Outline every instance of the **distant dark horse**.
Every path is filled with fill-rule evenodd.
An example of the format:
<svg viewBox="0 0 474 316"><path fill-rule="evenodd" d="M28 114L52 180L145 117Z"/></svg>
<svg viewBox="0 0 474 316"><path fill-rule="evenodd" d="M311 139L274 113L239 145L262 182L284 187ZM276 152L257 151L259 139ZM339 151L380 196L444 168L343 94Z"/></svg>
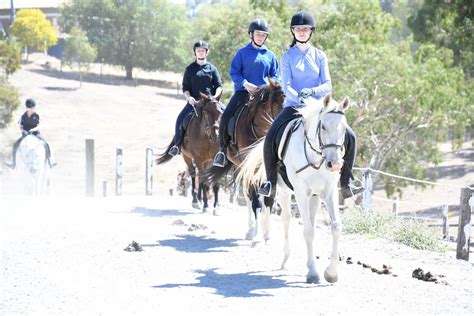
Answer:
<svg viewBox="0 0 474 316"><path fill-rule="evenodd" d="M222 104L220 101L221 94L215 98L201 93L201 100L195 106L196 111L190 121L186 129L182 144L182 150L183 158L187 165L192 181L192 185L193 207L199 208L198 195L203 199L203 212L207 212L209 207L208 204L208 196L209 184L208 180L204 175L204 171L212 162L214 157L219 150L218 137L219 124L222 111ZM213 215L217 215L218 211L218 198L219 182L213 183L214 201ZM173 140L164 153L155 161L159 164L169 161L173 157L167 153L174 144ZM199 192L196 192L196 168L199 181Z"/></svg>
<svg viewBox="0 0 474 316"><path fill-rule="evenodd" d="M241 114L236 121L235 130L232 143L227 148L227 158L232 163L227 163L224 168L213 166L206 171L213 183L218 183L219 179L234 167L238 168L245 158L246 154L246 148L255 143L256 141L265 136L275 118L281 111L285 96L280 84L270 80L269 84L258 88L251 94L251 98L245 106ZM245 239L252 240L257 236L258 230L258 221L261 205L256 189L252 189L248 194L247 204L249 209L249 229ZM264 225L265 234L265 238L268 239L268 226ZM268 225L269 218L267 215L264 223Z"/></svg>

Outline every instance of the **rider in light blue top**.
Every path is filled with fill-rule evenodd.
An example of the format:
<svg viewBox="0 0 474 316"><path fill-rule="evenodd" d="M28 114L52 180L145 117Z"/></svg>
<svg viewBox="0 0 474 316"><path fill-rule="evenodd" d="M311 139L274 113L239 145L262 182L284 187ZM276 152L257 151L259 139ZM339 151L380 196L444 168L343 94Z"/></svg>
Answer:
<svg viewBox="0 0 474 316"><path fill-rule="evenodd" d="M303 105L300 101L298 94L304 89L312 94L312 96L318 99L323 97L332 91L332 87L326 54L313 46L309 46L307 50L303 52L295 45L287 50L287 52L282 56L281 65L283 88L286 97L284 107L291 106L299 107Z"/></svg>
<svg viewBox="0 0 474 316"><path fill-rule="evenodd" d="M286 96L284 108L273 122L264 142L264 161L267 180L257 192L265 197L265 204L268 206L272 205L275 194L278 174L278 160L276 138L278 131L286 126L288 122L299 116L297 108L305 105L304 100L309 97L319 99L331 92L332 87L326 54L310 44L311 36L315 29L315 19L309 12L298 12L292 17L290 27L293 37L293 41L289 48L282 57L281 64L282 84ZM344 144L345 148L344 163L340 179L342 197L347 198L363 192L363 188L357 188L349 183L353 179L352 170L356 154L356 134L347 126Z"/></svg>

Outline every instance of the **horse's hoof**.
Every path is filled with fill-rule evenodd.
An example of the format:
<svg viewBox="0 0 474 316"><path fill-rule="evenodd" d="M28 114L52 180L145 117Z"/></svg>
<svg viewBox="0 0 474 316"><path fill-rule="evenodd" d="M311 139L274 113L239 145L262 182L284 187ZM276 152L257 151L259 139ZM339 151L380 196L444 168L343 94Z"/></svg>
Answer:
<svg viewBox="0 0 474 316"><path fill-rule="evenodd" d="M209 212L209 208L207 207L203 207L202 213L208 213Z"/></svg>
<svg viewBox="0 0 474 316"><path fill-rule="evenodd" d="M219 209L218 208L214 208L213 213L214 216L219 216L220 214Z"/></svg>
<svg viewBox="0 0 474 316"><path fill-rule="evenodd" d="M325 271L324 276L326 281L330 283L334 283L338 281L338 276L337 274L333 276L330 275L326 272L328 271Z"/></svg>
<svg viewBox="0 0 474 316"><path fill-rule="evenodd" d="M255 240L253 241L252 242L251 247L253 248L257 246L259 243L260 245L260 241L256 240Z"/></svg>
<svg viewBox="0 0 474 316"><path fill-rule="evenodd" d="M253 240L256 235L255 231L252 229L250 229L247 233L245 239L248 240Z"/></svg>
<svg viewBox="0 0 474 316"><path fill-rule="evenodd" d="M192 205L192 207L196 209L200 209L200 206L198 202L193 202Z"/></svg>
<svg viewBox="0 0 474 316"><path fill-rule="evenodd" d="M306 281L309 284L318 284L320 283L320 279L318 275L317 274L315 275L307 276Z"/></svg>

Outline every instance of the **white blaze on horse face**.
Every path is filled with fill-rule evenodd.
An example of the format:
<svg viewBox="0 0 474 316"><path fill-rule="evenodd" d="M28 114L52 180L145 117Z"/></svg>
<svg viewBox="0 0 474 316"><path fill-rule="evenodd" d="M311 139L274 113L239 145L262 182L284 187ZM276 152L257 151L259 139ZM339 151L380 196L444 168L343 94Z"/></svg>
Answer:
<svg viewBox="0 0 474 316"><path fill-rule="evenodd" d="M321 116L321 123L320 138L321 142L320 146L323 148L323 156L325 157L327 169L334 172L340 171L343 165L343 150L342 150L344 143L346 128L346 121L345 116L338 113L333 113L329 112ZM324 148L324 145L336 145L328 147Z"/></svg>

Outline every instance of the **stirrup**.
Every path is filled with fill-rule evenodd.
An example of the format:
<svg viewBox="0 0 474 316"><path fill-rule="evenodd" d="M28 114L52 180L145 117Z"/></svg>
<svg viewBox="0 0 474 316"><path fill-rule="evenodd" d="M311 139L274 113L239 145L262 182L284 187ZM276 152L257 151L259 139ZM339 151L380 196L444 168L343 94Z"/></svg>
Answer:
<svg viewBox="0 0 474 316"><path fill-rule="evenodd" d="M226 162L226 158L224 153L221 151L219 151L216 155L213 162L213 165L219 167L224 167Z"/></svg>
<svg viewBox="0 0 474 316"><path fill-rule="evenodd" d="M341 187L341 194L344 200L345 199L346 199L357 195L363 192L366 189L363 187L358 187L348 186L344 186L346 187Z"/></svg>
<svg viewBox="0 0 474 316"><path fill-rule="evenodd" d="M176 146L172 146L168 152L169 155L174 156L178 155L179 153L179 148Z"/></svg>
<svg viewBox="0 0 474 316"><path fill-rule="evenodd" d="M258 194L263 196L266 197L271 197L272 187L272 185L270 181L267 181L259 188L258 193Z"/></svg>

